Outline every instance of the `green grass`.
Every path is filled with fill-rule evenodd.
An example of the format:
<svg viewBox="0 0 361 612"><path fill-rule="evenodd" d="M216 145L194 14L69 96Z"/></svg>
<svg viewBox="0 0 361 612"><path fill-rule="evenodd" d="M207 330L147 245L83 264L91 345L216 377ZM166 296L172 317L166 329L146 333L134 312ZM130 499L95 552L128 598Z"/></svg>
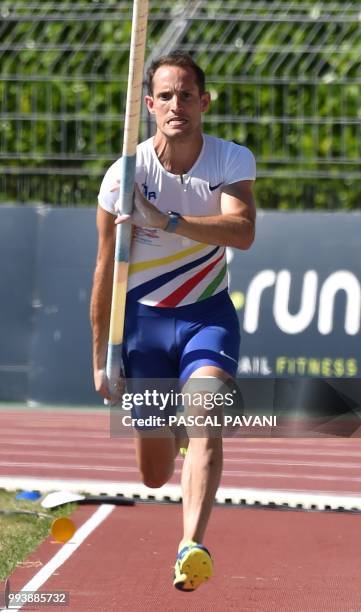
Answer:
<svg viewBox="0 0 361 612"><path fill-rule="evenodd" d="M49 518L25 515L5 515L0 513L0 580L4 580L11 574L18 564L25 560L36 547L49 535L51 523L54 518L61 516L69 516L76 506L75 504L68 504L52 511L43 509L39 502L34 502L22 500L15 500L16 492L10 492L0 488L0 510L23 510L47 514Z"/></svg>

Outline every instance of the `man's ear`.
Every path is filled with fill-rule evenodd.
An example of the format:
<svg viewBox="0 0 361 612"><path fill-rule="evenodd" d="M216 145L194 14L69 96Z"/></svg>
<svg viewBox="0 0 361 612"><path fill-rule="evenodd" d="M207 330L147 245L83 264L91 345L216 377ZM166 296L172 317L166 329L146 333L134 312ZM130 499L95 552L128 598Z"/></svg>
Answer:
<svg viewBox="0 0 361 612"><path fill-rule="evenodd" d="M146 95L144 99L145 103L149 113L154 114L154 100L152 96L148 95Z"/></svg>
<svg viewBox="0 0 361 612"><path fill-rule="evenodd" d="M209 92L204 92L201 96L201 112L206 112L208 109L210 105L211 101L211 97Z"/></svg>

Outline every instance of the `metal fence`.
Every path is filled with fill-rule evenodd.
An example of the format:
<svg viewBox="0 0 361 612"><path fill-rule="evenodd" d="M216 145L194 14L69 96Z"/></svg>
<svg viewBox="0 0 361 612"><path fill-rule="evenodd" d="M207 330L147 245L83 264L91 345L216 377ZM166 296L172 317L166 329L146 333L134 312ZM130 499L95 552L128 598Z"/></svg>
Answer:
<svg viewBox="0 0 361 612"><path fill-rule="evenodd" d="M150 0L147 60L177 47L189 51L206 71L213 104L203 123L208 133L247 144L255 153L266 206L276 205L281 184L289 199L291 192L284 186L297 180L303 191L297 196L315 206L315 190L326 189L325 193L333 193L335 184L344 193L353 189L360 177L361 145L361 82L360 63L361 41L361 4L357 2L334 2L207 0ZM38 202L63 205L95 203L100 179L106 167L120 154L127 78L132 1L67 0L51 1L2 0L0 10L0 200L6 202ZM142 137L147 137L152 128L143 110ZM342 205L342 195L330 205Z"/></svg>

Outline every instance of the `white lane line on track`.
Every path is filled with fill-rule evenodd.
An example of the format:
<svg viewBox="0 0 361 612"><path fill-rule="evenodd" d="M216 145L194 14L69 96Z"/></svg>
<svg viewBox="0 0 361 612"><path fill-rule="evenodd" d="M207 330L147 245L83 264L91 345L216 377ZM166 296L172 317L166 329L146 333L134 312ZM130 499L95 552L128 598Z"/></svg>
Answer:
<svg viewBox="0 0 361 612"><path fill-rule="evenodd" d="M310 448L311 449L291 448L258 448L243 448L237 449L223 449L225 453L230 453L233 455L241 454L242 455L282 455L287 454L287 456L292 455L310 456L335 457L344 457L346 458L350 457L361 458L361 447L359 451L347 451L347 449L337 451L333 450Z"/></svg>
<svg viewBox="0 0 361 612"><path fill-rule="evenodd" d="M340 462L321 460L290 460L287 458L278 458L278 460L273 457L268 459L256 459L252 457L224 457L225 464L231 464L266 466L285 466L318 467L338 469L355 469L360 470L361 464L348 461ZM101 457L104 462L105 459L114 460L113 466L100 466L94 465L95 469L122 469L124 460L135 462L135 458L134 453L131 454L123 453L120 448L118 453L102 453ZM52 458L59 457L64 460L73 458L79 460L79 451L75 452L55 452L53 449ZM27 457L33 456L37 458L46 457L50 456L48 451L31 450L26 453ZM12 450L0 449L0 457L3 455L7 457L14 455L19 455L19 450ZM94 459L94 452L82 452L80 457L84 460L88 458ZM35 463L27 461L27 465L32 466L49 465L45 463ZM12 462L4 462L8 467L12 465ZM88 468L92 468L94 464L90 463ZM76 463L71 465L75 468L78 467ZM79 469L84 469L84 466L79 466ZM118 466L116 461L119 461Z"/></svg>
<svg viewBox="0 0 361 612"><path fill-rule="evenodd" d="M240 440L249 443L263 443L265 442L270 445L288 443L292 442L292 444L296 441L300 444L306 446L315 444L320 445L341 446L345 444L351 443L360 444L360 438L358 437L343 439L323 435L310 437L299 437L293 436L292 438L285 436L278 436L274 434L272 437L266 436L261 437L259 436L246 436L248 437L240 436L234 436L226 438L230 444L238 444Z"/></svg>
<svg viewBox="0 0 361 612"><path fill-rule="evenodd" d="M72 443L77 444L87 443L93 445L94 441L98 440L100 444L123 444L131 445L134 437L132 431L129 431L129 435L119 436L110 435L109 427L104 430L79 430L66 428L62 431L58 428L56 423L51 423L48 429L41 430L37 428L11 429L2 428L1 432L7 443L11 442L13 437L14 442L27 444L29 437L33 443L44 444L52 442L51 438L55 438L55 443ZM350 448L355 447L360 449L360 438L348 438L346 442L339 442L329 438L319 438L310 440L296 439L284 443L277 439L268 439L264 440L253 438L224 438L225 452L239 451L264 452L283 452L294 451L296 447L299 452L310 450L317 446L319 452L336 452L340 450L347 453ZM248 448L252 443L253 449ZM258 447L262 444L262 450Z"/></svg>
<svg viewBox="0 0 361 612"><path fill-rule="evenodd" d="M107 505L103 504L92 515L75 533L72 539L62 546L61 548L47 564L41 568L29 582L22 588L20 592L33 591L37 591L54 573L77 549L92 532L108 517L115 508L115 505ZM16 608L10 608L16 612L24 606L21 605ZM3 608L1 612L6 612L6 609Z"/></svg>
<svg viewBox="0 0 361 612"><path fill-rule="evenodd" d="M12 462L0 461L0 467L19 467L31 469L34 468L38 468L56 470L66 470L71 471L78 470L82 471L87 470L92 471L115 472L123 471L126 472L138 472L137 467L111 466L102 466L90 464L88 465L83 465L60 463L24 462L18 462L16 461Z"/></svg>
<svg viewBox="0 0 361 612"><path fill-rule="evenodd" d="M292 481L296 479L304 481L310 480L317 481L330 481L346 483L347 482L361 482L361 477L344 475L337 476L328 474L323 472L317 475L304 473L304 472L299 473L291 472L268 472L264 471L258 472L254 471L234 470L230 470L224 469L221 476L233 477L235 480L244 478L253 479L261 478L274 479L288 479ZM62 470L66 469L67 473L82 472L96 472L103 473L116 472L119 476L123 473L132 473L139 474L137 467L110 467L88 466L55 465L48 466L47 464L21 463L8 463L6 467L23 467L30 469L35 467L42 470ZM181 474L181 469L176 468L173 475L177 476ZM36 477L34 474L30 474L28 478ZM41 477L45 477L43 474Z"/></svg>
<svg viewBox="0 0 361 612"><path fill-rule="evenodd" d="M232 469L233 465L238 464L244 466L248 465L253 466L269 467L273 466L278 467L306 467L319 468L328 471L329 469L356 470L360 470L361 464L324 462L310 461L278 461L272 460L268 461L243 459L226 459L225 463L230 469L224 469L222 473L227 474L242 475L247 474L252 475L256 472L245 472L244 470ZM114 464L108 465L102 465L91 463L87 464L42 462L43 461L18 461L0 461L0 467L5 467L10 468L17 467L21 467L29 469L35 468L59 470L64 469L71 471L77 470L81 471L88 470L93 470L99 472L116 472L120 471L129 472L138 471L135 463L129 466L119 465ZM120 459L133 458L132 456L120 455ZM296 476L293 471L289 476ZM62 455L63 460L67 455ZM180 472L176 468L175 473ZM178 463L182 464L181 458Z"/></svg>
<svg viewBox="0 0 361 612"><path fill-rule="evenodd" d="M245 464L265 466L265 465L272 466L290 466L313 467L341 469L361 469L361 463L345 462L323 461L313 460L315 461L297 460L279 459L277 460L273 458L268 460L266 459L261 460L250 458L226 458L224 462L235 464Z"/></svg>
<svg viewBox="0 0 361 612"><path fill-rule="evenodd" d="M86 430L82 430L70 429L72 424L69 424L69 428L64 428L63 431L57 428L57 424L53 423L49 429L43 430L36 428L32 429L28 427L21 430L20 428L16 429L9 429L1 428L1 434L7 438L12 435L15 437L24 436L36 438L42 438L55 437L59 439L63 433L65 438L72 438L76 439L81 438L85 439L92 438L90 439L97 438L103 440L115 439L115 436L110 438L109 430L100 431ZM133 439L134 436L129 431L129 438ZM123 439L127 438L125 435Z"/></svg>
<svg viewBox="0 0 361 612"><path fill-rule="evenodd" d="M42 423L37 426L27 423L22 428L20 423L14 428L1 427L1 434L7 438L13 436L18 439L21 436L30 436L42 438L54 437L58 438L63 433L66 438L83 439L90 438L104 440L122 440L133 439L133 434L130 429L129 435L110 435L110 424L109 420L105 423L95 426L90 429L85 429L69 421L65 423L63 428L60 427L61 424L55 420L52 420L47 424ZM242 444L247 445L252 444L256 446L260 444L272 447L276 445L283 447L289 444L305 447L314 446L330 448L334 449L338 447L344 448L355 445L360 447L360 438L347 438L347 441L342 441L327 437L301 438L294 438L291 443L289 438L249 437L225 437L224 440L226 445L230 447Z"/></svg>
<svg viewBox="0 0 361 612"><path fill-rule="evenodd" d="M347 451L346 448L340 451L321 449L304 449L294 448L293 444L293 448L287 447L273 448L252 448L248 447L234 448L223 448L225 456L228 454L245 456L249 455L281 455L286 454L289 456L298 455L302 456L327 457L361 458L361 451ZM109 454L115 454L118 458L124 449L133 451L134 457L134 442L117 441L113 439L104 439L104 441L96 443L92 441L91 448L104 449L109 451L109 447L111 447ZM41 443L42 448L58 448L62 450L69 449L77 451L77 455L79 458L79 449L89 449L89 442L85 441L75 441L69 442L66 440L42 440ZM0 454L8 454L7 447L39 447L39 440L21 440L9 438L2 442L2 449L0 449ZM102 453L102 457L107 456ZM122 458L126 455L121 454Z"/></svg>
<svg viewBox="0 0 361 612"><path fill-rule="evenodd" d="M287 478L291 480L318 480L322 481L326 480L330 481L351 482L361 482L361 477L343 476L336 476L325 474L314 475L301 473L300 474L290 473L261 472L231 471L224 470L222 473L223 476L231 476L237 478L249 478L253 479L258 478L265 478L270 479Z"/></svg>
<svg viewBox="0 0 361 612"><path fill-rule="evenodd" d="M82 448L89 449L89 441L80 441L74 440L69 442L65 439L59 439L57 440L42 440L41 443L42 447L49 447L54 448L58 447L62 449L65 448L77 449ZM104 438L103 442L91 442L91 448L94 449L104 448L108 449L113 446L114 452L118 452L125 448L134 450L135 448L134 442L121 442L108 438ZM2 446L6 447L21 446L21 447L28 446L34 446L39 447L39 441L35 439L30 440L26 439L22 440L8 438L4 441L2 441ZM229 452L235 452L234 450Z"/></svg>
<svg viewBox="0 0 361 612"><path fill-rule="evenodd" d="M72 458L85 460L86 458L90 458L94 461L94 451L90 452L81 451L74 449L74 452L66 451L62 452L61 450L57 451L53 448L51 453L52 459L59 457L64 460ZM18 456L20 455L21 458L34 456L39 458L44 457L49 457L49 451L39 450L28 450L24 452L19 452L19 450L0 449L0 457L2 456L9 457L13 455ZM135 452L131 453L123 453L121 448L117 452L109 453L101 452L101 459L103 460L108 459L113 461L115 466L117 460L121 463L125 460L132 460L135 464ZM93 463L88 466L92 467ZM89 446L86 448L89 450Z"/></svg>

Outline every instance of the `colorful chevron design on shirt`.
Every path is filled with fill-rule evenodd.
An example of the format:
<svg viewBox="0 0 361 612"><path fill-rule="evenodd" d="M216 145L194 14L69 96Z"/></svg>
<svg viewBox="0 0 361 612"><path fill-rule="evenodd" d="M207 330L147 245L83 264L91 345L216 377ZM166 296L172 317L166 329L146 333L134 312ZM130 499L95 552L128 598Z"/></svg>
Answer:
<svg viewBox="0 0 361 612"><path fill-rule="evenodd" d="M130 265L129 270L129 275L144 271L148 269L154 268L162 265L166 265L174 262L180 259L183 259L190 255L196 254L198 252L206 249L210 245L200 243L195 246L179 251L173 254L168 256L135 263Z"/></svg>
<svg viewBox="0 0 361 612"><path fill-rule="evenodd" d="M161 300L154 303L155 306L162 307L175 307L181 303L191 291L197 287L199 283L215 270L225 257L225 248L217 246L203 256L191 261L163 274L154 277L128 290L128 298L138 301L141 301L149 295L179 277L188 273L197 268L199 268L194 275L186 277L186 280L169 294L164 296ZM130 272L132 275L142 271L146 268L150 269L154 268L155 275L159 266L171 263L173 261L178 260L210 247L208 245L199 244L194 247L189 248L167 257L152 260L144 262L139 262L130 266ZM226 272L226 264L224 264L221 269L211 281L207 287L203 288L201 295L196 297L195 301L206 298L213 294L224 279Z"/></svg>
<svg viewBox="0 0 361 612"><path fill-rule="evenodd" d="M227 264L226 262L217 275L212 281L204 290L198 298L197 301L198 302L211 296L216 292L216 290L222 282L227 272Z"/></svg>
<svg viewBox="0 0 361 612"><path fill-rule="evenodd" d="M185 282L168 296L162 300L156 305L159 307L173 307L177 306L192 289L219 263L224 256L225 252L223 248L223 251L219 257L196 273L196 274Z"/></svg>

